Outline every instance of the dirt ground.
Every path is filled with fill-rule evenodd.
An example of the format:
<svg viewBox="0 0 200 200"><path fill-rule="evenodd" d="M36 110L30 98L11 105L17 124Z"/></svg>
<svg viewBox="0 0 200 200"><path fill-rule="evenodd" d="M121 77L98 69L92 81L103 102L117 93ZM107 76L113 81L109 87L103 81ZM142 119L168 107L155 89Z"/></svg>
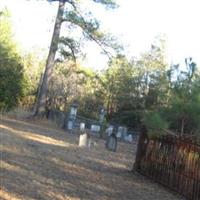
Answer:
<svg viewBox="0 0 200 200"><path fill-rule="evenodd" d="M136 147L136 143L131 144L119 143L116 153L105 150L105 141L93 136L94 145L90 149L78 147L78 134L71 134L54 128L48 123L44 123L36 121L18 120L0 116L0 149L1 153L0 168L0 199L5 200L16 200L20 199L29 200L33 199L44 200L139 200L177 200L184 199L179 196L172 193L163 187L156 184L136 173L131 172L133 164Z"/></svg>

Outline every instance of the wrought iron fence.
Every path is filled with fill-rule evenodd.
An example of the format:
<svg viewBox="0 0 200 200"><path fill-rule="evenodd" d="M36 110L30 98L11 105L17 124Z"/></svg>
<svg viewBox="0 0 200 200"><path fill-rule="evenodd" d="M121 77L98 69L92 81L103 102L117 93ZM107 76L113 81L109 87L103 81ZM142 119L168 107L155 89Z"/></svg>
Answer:
<svg viewBox="0 0 200 200"><path fill-rule="evenodd" d="M141 133L138 144L138 148L136 158L135 167L136 171L173 190L179 193L184 196L188 199L193 200L200 200L200 142L197 138L185 136L165 135L155 136L149 139L147 133Z"/></svg>

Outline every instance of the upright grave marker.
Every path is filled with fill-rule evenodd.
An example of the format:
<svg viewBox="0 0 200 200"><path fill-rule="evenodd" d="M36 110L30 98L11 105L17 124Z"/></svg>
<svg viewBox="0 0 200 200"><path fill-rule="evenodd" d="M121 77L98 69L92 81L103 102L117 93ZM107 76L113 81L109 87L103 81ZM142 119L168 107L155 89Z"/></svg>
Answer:
<svg viewBox="0 0 200 200"><path fill-rule="evenodd" d="M70 113L69 114L67 126L68 130L70 130L71 133L74 126L75 121L77 112L77 107L78 109L77 103L76 105L75 103L71 105L70 109Z"/></svg>

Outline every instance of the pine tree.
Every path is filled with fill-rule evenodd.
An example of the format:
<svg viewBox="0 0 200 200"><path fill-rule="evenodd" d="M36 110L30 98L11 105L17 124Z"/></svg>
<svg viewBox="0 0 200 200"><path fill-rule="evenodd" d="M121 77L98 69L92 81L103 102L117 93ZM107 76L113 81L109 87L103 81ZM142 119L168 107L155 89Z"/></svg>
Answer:
<svg viewBox="0 0 200 200"><path fill-rule="evenodd" d="M81 1L71 0L59 0L58 10L55 22L54 30L50 47L49 54L47 59L46 66L40 91L38 98L35 115L42 115L45 113L45 109L47 97L49 81L50 81L55 60L55 56L59 46L63 48L60 48L60 52L65 59L70 58L76 58L76 54L78 50L79 44L74 38L70 37L60 37L61 26L64 21L68 24L67 28L71 30L78 27L82 32L85 38L96 42L103 49L104 53L108 53L107 48L111 43L111 39L109 38L103 33L99 31L99 22L94 18L90 12L84 13L81 9ZM92 2L97 3L104 5L108 8L115 8L116 6L115 2L111 0L92 0ZM54 0L48 0L51 1L56 1Z"/></svg>

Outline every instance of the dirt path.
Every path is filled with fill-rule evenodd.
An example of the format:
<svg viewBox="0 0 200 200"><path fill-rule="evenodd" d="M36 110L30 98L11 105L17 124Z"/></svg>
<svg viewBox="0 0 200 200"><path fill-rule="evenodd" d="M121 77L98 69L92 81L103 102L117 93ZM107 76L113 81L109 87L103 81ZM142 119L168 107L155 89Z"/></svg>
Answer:
<svg viewBox="0 0 200 200"><path fill-rule="evenodd" d="M90 149L82 149L77 146L78 140L78 135L72 135L65 132L54 129L44 125L39 125L35 122L28 122L1 117L0 126L0 134L1 140L0 149L1 153L0 174L1 181L0 186L0 199L5 200L11 199L16 200L21 199L28 200L32 199L49 200L76 200L80 199L89 200L156 200L180 200L181 198L171 193L159 185L155 184L136 173L134 174L130 172L134 161L135 145L120 143L116 153L110 152L104 149L104 141L94 137L96 144Z"/></svg>

